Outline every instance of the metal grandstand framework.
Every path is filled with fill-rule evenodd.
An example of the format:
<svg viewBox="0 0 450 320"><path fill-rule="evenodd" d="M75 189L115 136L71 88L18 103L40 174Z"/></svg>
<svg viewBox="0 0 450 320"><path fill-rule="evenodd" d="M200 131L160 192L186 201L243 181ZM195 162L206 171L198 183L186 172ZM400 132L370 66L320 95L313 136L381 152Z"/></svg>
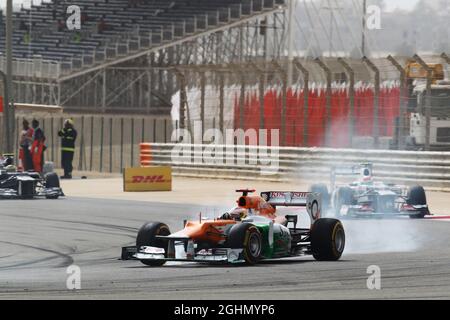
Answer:
<svg viewBox="0 0 450 320"><path fill-rule="evenodd" d="M14 83L14 101L27 103L57 105L73 111L106 112L131 112L153 114L170 113L171 97L178 89L177 79L172 67L179 65L213 65L235 63L244 63L249 61L278 59L285 55L287 36L287 14L284 0L249 0L250 10L246 12L242 11L239 16L228 21L182 37L175 37L165 40L162 34L160 43L141 50L126 49L126 53L105 59L101 63L83 64L85 57L81 57L81 66L72 63L69 69L65 64L42 60L16 59L13 67L15 76ZM115 46L129 45L131 41L123 40ZM3 62L0 55L0 69Z"/></svg>

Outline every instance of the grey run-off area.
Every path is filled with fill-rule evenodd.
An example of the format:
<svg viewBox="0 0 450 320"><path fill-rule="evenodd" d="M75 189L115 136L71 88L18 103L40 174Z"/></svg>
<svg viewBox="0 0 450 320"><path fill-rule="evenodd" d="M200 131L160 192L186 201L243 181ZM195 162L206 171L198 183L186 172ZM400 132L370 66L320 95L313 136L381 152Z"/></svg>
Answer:
<svg viewBox="0 0 450 320"><path fill-rule="evenodd" d="M236 195L233 189L247 185L248 181L199 180L176 178L172 193L121 194L120 179L78 180L64 182L63 188L70 197L55 201L2 201L0 213L2 221L0 228L0 298L73 299L89 298L112 299L293 299L430 298L450 298L450 250L447 245L450 239L448 221L419 221L406 219L370 221L344 221L347 234L347 250L342 260L334 263L318 262L309 257L262 263L256 266L210 266L172 263L160 268L149 268L136 261L119 261L120 247L134 243L137 230L145 221L164 221L174 231L182 227L183 218L195 218L200 210L211 216L233 205ZM81 268L81 291L69 291L66 287L66 268L73 264ZM381 290L367 290L367 267L378 264L382 273ZM430 193L429 199L433 212L446 213L447 194ZM300 185L258 182L253 184L257 189L305 189Z"/></svg>

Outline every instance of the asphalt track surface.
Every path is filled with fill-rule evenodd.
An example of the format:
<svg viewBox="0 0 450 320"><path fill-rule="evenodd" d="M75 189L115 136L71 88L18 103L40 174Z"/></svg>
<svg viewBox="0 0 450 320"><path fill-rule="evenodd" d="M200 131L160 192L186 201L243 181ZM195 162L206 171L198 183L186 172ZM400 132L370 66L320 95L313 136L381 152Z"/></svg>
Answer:
<svg viewBox="0 0 450 320"><path fill-rule="evenodd" d="M80 198L67 198L58 200L0 201L0 299L353 299L450 298L450 223L445 221L404 219L367 221L345 221L347 241L346 253L339 262L317 262L309 257L263 262L256 266L210 266L191 263L170 263L162 267L154 268L145 266L138 261L118 261L121 246L133 244L137 230L144 221L155 220L167 222L172 231L180 228L184 217L201 209L191 206L153 202ZM81 268L81 290L67 290L67 267L74 264ZM381 268L381 290L367 290L367 269L372 264Z"/></svg>

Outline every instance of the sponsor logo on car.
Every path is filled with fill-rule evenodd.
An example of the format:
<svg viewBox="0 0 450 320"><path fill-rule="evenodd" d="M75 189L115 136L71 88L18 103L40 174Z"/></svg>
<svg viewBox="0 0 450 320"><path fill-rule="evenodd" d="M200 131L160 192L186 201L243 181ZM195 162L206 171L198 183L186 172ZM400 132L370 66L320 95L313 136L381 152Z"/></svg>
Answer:
<svg viewBox="0 0 450 320"><path fill-rule="evenodd" d="M271 192L270 196L272 197L270 198L284 198L287 196L289 196L293 198L305 198L308 196L309 192Z"/></svg>

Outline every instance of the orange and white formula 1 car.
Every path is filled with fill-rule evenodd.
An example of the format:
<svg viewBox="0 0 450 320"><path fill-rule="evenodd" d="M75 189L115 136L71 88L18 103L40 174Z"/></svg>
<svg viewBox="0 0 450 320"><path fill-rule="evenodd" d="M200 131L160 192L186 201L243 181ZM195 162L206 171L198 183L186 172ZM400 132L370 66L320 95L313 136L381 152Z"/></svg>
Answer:
<svg viewBox="0 0 450 320"><path fill-rule="evenodd" d="M305 192L262 192L260 196L250 195L255 190L236 190L242 194L237 201L237 206L217 219L204 220L200 217L198 221L185 221L185 227L180 231L171 234L168 226L164 223L152 222L144 224L139 231L136 240L136 246L122 248L122 260L136 259L149 266L161 266L168 261L182 261L216 263L241 263L254 264L263 259L272 259L306 255L313 255L316 260L334 261L339 259L344 251L345 243L345 234L343 226L339 220L326 218L321 218L321 203L320 194ZM311 228L297 228L298 215L278 216L278 207L306 207L311 221Z"/></svg>

